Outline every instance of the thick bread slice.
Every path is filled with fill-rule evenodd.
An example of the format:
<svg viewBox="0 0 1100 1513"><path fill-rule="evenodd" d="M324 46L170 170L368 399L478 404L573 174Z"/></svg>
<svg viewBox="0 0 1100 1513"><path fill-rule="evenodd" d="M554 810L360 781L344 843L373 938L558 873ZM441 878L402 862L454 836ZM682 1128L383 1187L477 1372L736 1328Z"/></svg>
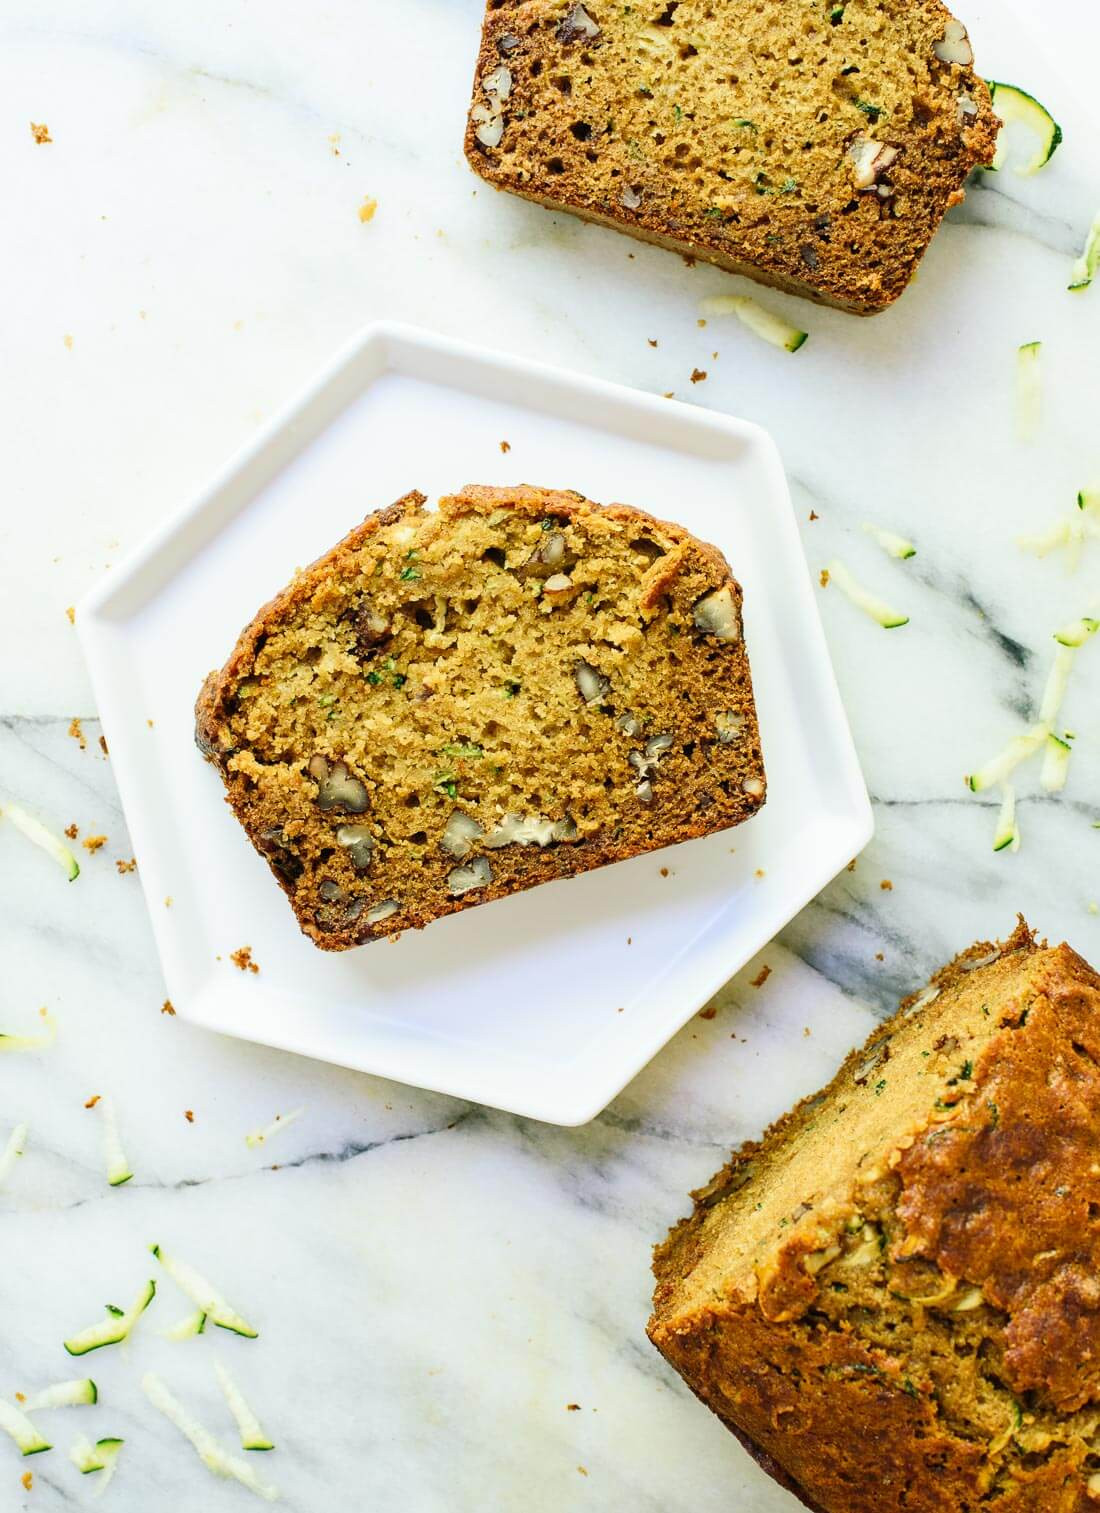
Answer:
<svg viewBox="0 0 1100 1513"><path fill-rule="evenodd" d="M570 492L471 486L429 510L416 492L372 516L258 613L222 670L210 675L197 702L197 743L222 772L235 813L290 898L301 927L321 948L342 949L547 881L739 824L764 804L765 783L749 668L741 631L741 593L720 553L680 528L623 505L600 506Z"/></svg>
<svg viewBox="0 0 1100 1513"><path fill-rule="evenodd" d="M977 76L965 30L937 0L658 0L630 5L599 0L489 0L465 141L470 164L490 183L555 209L566 210L796 294L864 315L884 309L904 290L947 209L959 200L969 171L992 160L998 126L986 84Z"/></svg>
<svg viewBox="0 0 1100 1513"><path fill-rule="evenodd" d="M657 1250L651 1338L694 1391L788 1487L821 1513L1071 1513L1096 1505L1100 1476L1100 977L1068 947L1040 947L1022 921L1008 942L973 946L852 1054L828 1088L804 1101L695 1194L695 1210Z"/></svg>

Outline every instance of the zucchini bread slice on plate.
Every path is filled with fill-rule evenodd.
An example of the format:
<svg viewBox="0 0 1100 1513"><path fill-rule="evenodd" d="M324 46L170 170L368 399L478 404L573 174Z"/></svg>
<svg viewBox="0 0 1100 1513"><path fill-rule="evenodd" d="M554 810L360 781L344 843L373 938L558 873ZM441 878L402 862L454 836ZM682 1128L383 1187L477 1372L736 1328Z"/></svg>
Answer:
<svg viewBox="0 0 1100 1513"><path fill-rule="evenodd" d="M782 1483L820 1513L1079 1513L1100 1504L1100 977L1069 946L1040 946L1022 921L1010 940L971 946L851 1055L832 1083L743 1149L695 1198L695 1210L657 1250L651 1339L695 1392Z"/></svg>
<svg viewBox="0 0 1100 1513"><path fill-rule="evenodd" d="M901 293L971 169L992 161L998 127L986 83L977 75L966 30L938 0L656 0L630 5L601 0L488 0L466 136L466 153L473 168L492 184L552 208L570 211L778 288L867 316L885 308Z"/></svg>
<svg viewBox="0 0 1100 1513"><path fill-rule="evenodd" d="M572 492L471 486L429 508L417 492L372 515L256 614L223 669L209 676L197 702L197 744L222 773L233 810L287 894L303 931L321 948L341 950L535 885L739 824L765 803L765 779L741 614L741 591L721 553L681 528L624 505L599 506Z"/></svg>

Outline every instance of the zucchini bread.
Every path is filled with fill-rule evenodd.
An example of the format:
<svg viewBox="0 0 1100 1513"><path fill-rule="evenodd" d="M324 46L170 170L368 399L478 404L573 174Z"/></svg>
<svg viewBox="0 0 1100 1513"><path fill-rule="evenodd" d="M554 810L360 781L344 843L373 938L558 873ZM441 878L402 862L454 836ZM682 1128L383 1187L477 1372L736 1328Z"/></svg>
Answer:
<svg viewBox="0 0 1100 1513"><path fill-rule="evenodd" d="M470 486L428 510L417 492L370 516L257 614L222 670L207 678L196 708L198 745L221 772L235 813L288 896L302 929L321 948L339 950L541 883L739 824L765 802L765 779L741 614L741 592L721 554L680 528L618 503L603 508L574 492Z"/></svg>
<svg viewBox="0 0 1100 1513"><path fill-rule="evenodd" d="M691 1387L780 1481L818 1513L1069 1513L1100 1505L1100 977L1067 946L1041 947L1022 921L1008 942L974 946L941 972L848 1060L832 1083L738 1153L695 1199L695 1210L655 1252L656 1291L649 1336Z"/></svg>
<svg viewBox="0 0 1100 1513"><path fill-rule="evenodd" d="M992 161L998 127L988 88L976 72L966 29L936 0L654 0L630 6L603 0L488 0L466 135L466 156L488 182L554 209L566 210L784 290L864 315L882 310L902 293L947 209L963 197L962 185L972 168Z"/></svg>

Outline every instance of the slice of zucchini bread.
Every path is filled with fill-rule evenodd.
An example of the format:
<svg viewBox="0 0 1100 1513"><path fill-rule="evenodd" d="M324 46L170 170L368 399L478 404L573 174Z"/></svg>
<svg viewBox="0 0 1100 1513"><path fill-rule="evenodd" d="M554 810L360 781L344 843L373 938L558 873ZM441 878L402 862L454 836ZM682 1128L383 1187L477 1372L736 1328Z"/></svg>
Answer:
<svg viewBox="0 0 1100 1513"><path fill-rule="evenodd" d="M371 516L256 615L223 669L207 678L196 709L198 746L221 771L233 809L290 899L301 927L321 948L342 949L544 882L739 824L765 803L765 780L741 615L741 592L721 554L680 528L623 505L598 506L573 492L470 486L428 510L418 492Z"/></svg>
<svg viewBox="0 0 1100 1513"><path fill-rule="evenodd" d="M1008 942L973 946L851 1056L825 1091L804 1101L695 1194L695 1210L656 1251L652 1340L696 1393L788 1488L821 1513L1068 1513L1100 1504L1100 977L1067 946L1040 947L1022 921Z"/></svg>
<svg viewBox="0 0 1100 1513"><path fill-rule="evenodd" d="M947 209L959 200L969 171L992 160L998 127L987 86L975 72L966 29L936 0L655 0L631 5L598 0L488 0L466 136L466 154L474 169L492 184L553 208L570 211L778 288L860 314L875 314L904 290Z"/></svg>

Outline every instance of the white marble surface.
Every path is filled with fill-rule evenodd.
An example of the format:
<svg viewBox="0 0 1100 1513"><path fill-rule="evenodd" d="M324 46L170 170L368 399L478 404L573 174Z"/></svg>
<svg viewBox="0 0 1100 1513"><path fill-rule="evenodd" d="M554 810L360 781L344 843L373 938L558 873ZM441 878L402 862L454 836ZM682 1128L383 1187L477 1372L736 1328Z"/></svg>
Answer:
<svg viewBox="0 0 1100 1513"><path fill-rule="evenodd" d="M72 1374L59 1341L154 1273L144 1247L156 1239L198 1264L261 1326L259 1341L158 1338L187 1308L167 1280L131 1347L89 1357L102 1406L40 1416L59 1449L26 1462L0 1443L0 1508L89 1507L92 1490L64 1458L76 1433L123 1433L128 1443L105 1505L130 1513L241 1507L250 1494L214 1480L139 1394L139 1372L151 1364L232 1443L208 1363L216 1351L230 1363L280 1445L262 1469L301 1513L380 1507L411 1513L575 1509L777 1513L790 1507L647 1346L648 1249L731 1146L821 1080L872 1020L959 946L1010 927L1014 913L1100 957L1100 832L1100 648L1082 652L1065 714L1079 736L1067 792L1055 801L1021 779L1023 850L994 857L991 805L964 792L961 773L997 748L1036 705L1056 625L1100 593L1100 543L1074 576L1020 554L1012 537L1057 514L1100 469L1096 428L1100 290L1071 300L1064 275L1100 196L1095 127L1073 93L1091 91L1100 28L1082 0L1052 0L1034 37L1002 0L965 6L985 71L1027 84L1057 108L1068 142L1042 179L978 188L937 239L916 285L895 310L869 323L802 307L812 341L792 360L728 325L696 326L698 298L727 286L722 275L478 188L458 151L479 0L194 1L6 0L0 12L0 157L4 170L4 466L0 513L0 790L108 840L73 887L12 833L0 834L1 1030L18 1031L48 1004L60 1026L52 1051L0 1057L0 1137L21 1118L31 1124L29 1150L0 1196L2 1396ZM590 1127L567 1133L213 1037L168 1017L137 878L115 871L131 850L65 606L221 462L361 322L384 313L763 421L784 449L815 570L836 552L912 613L911 626L887 636L827 591L822 612L876 807L879 833L869 850L764 953L773 975L755 990L753 966ZM1014 347L1037 336L1046 341L1047 406L1039 443L1021 447L1010 421ZM104 1185L93 1093L112 1093L136 1176L123 1190ZM887 562L858 530L867 518L914 536L921 551L906 567ZM246 1149L244 1131L300 1103L308 1113L265 1152ZM47 123L53 144L34 146L29 121ZM364 195L380 201L373 222L357 219ZM66 733L83 716L87 751Z"/></svg>

